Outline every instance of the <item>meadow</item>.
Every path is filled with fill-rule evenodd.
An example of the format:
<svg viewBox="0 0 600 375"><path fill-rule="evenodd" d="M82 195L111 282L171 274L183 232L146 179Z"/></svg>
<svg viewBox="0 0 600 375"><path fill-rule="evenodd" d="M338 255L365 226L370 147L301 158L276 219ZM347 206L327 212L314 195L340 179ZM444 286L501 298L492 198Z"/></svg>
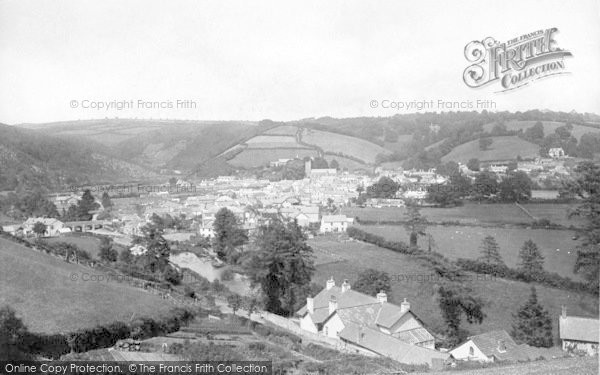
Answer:
<svg viewBox="0 0 600 375"><path fill-rule="evenodd" d="M123 283L108 281L105 273L80 265L65 262L59 258L33 250L4 239L0 239L0 306L8 304L13 308L31 331L50 333L67 332L104 323L108 323L118 320L128 322L132 317L145 316L157 317L165 315L174 306L157 296ZM103 277L105 281L97 281Z"/></svg>
<svg viewBox="0 0 600 375"><path fill-rule="evenodd" d="M471 141L460 145L456 147L449 153L442 157L442 162L452 161L466 163L472 158L476 158L481 161L504 160L515 160L519 155L523 158L534 158L539 156L539 146L530 142L524 140L516 136L498 136L490 138L494 141L487 150L481 150L479 146L479 140Z"/></svg>
<svg viewBox="0 0 600 375"><path fill-rule="evenodd" d="M312 281L324 286L327 279L332 275L338 284L347 279L352 283L356 281L360 272L368 268L374 268L389 273L392 284L392 290L389 296L390 300L399 303L406 297L411 304L411 308L433 331L442 332L445 328L437 301L437 289L439 282L427 264L411 256L398 253L369 244L355 241L339 241L335 236L320 236L308 241L314 250L317 261L316 271ZM505 329L510 332L513 319L512 315L529 297L531 285L526 283L470 274L472 278L466 281L476 294L484 300L486 317L481 325L464 323L464 328L473 334L477 334L496 329ZM536 285L539 300L551 315L554 327L554 335L558 337L558 319L562 305L567 306L569 314L585 316L598 316L598 299L592 295L572 292Z"/></svg>
<svg viewBox="0 0 600 375"><path fill-rule="evenodd" d="M44 241L50 244L64 242L72 244L78 247L79 249L84 250L89 253L92 258L98 258L99 249L100 245L100 239L90 236L66 235L59 237L45 238Z"/></svg>
<svg viewBox="0 0 600 375"><path fill-rule="evenodd" d="M572 273L576 258L576 253L573 249L580 241L572 239L574 232L565 230L483 227L431 225L425 231L432 235L435 242L434 250L451 259L463 258L470 259L477 259L480 255L480 246L485 236L490 235L495 238L500 248L500 253L505 263L510 267L516 267L520 261L518 254L520 249L524 242L530 239L535 242L545 258L544 267L547 271L555 272L562 276L569 277L575 280L580 280L580 276ZM403 226L393 225L364 225L358 227L365 231L382 236L388 240L409 243L409 236ZM419 237L419 244L420 248L428 248L428 242L426 237Z"/></svg>
<svg viewBox="0 0 600 375"><path fill-rule="evenodd" d="M579 140L583 134L588 133L596 133L600 132L600 129L588 126L574 124L571 133L575 138ZM519 121L513 120L506 123L507 130L511 131L514 130L526 129L534 126L537 121ZM547 135L554 133L555 129L566 124L561 122L546 121L542 121L544 129L544 134ZM493 123L488 124L484 125L484 130L488 132L492 130L495 124Z"/></svg>
<svg viewBox="0 0 600 375"><path fill-rule="evenodd" d="M421 213L428 221L437 223L450 222L457 222L461 224L501 226L505 224L511 225L518 224L530 224L534 220L517 206L513 204L483 204L468 202L462 206L449 208L422 207ZM568 219L567 212L575 205L548 203L526 203L521 205L534 216L539 219L546 219L556 224L560 224L566 227L573 225L578 228L583 222L577 218ZM375 221L401 221L405 219L406 208L369 208L350 207L342 209L344 214L364 220Z"/></svg>
<svg viewBox="0 0 600 375"><path fill-rule="evenodd" d="M387 155L390 151L374 143L358 138L334 133L308 129L302 134L302 141L307 144L319 147L326 152L340 153L357 158L367 163L374 163L377 155L381 153Z"/></svg>

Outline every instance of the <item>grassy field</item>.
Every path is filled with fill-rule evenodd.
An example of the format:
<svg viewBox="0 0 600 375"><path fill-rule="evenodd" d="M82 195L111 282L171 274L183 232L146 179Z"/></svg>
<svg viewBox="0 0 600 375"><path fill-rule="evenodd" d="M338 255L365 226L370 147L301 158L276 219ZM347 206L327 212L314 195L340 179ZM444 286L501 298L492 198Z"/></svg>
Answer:
<svg viewBox="0 0 600 375"><path fill-rule="evenodd" d="M242 167L249 168L263 166L267 165L271 161L275 161L281 158L293 158L297 157L302 158L306 156L317 156L317 151L308 149L291 149L247 149L243 151L230 160L229 164L238 167Z"/></svg>
<svg viewBox="0 0 600 375"><path fill-rule="evenodd" d="M426 231L435 239L435 250L451 259L463 258L474 259L480 256L480 245L485 236L490 235L494 237L499 245L502 258L509 267L515 267L519 263L518 252L524 242L530 239L536 243L545 258L544 268L548 271L557 273L563 276L579 280L579 275L573 274L573 269L576 258L576 252L572 250L579 242L572 239L573 232L539 229L469 227L461 226L429 226ZM382 236L388 240L409 242L408 234L402 226L394 225L371 225L358 227L363 230ZM427 248L427 242L426 238L420 238L419 245L423 248Z"/></svg>
<svg viewBox="0 0 600 375"><path fill-rule="evenodd" d="M586 126L577 125L573 125L573 130L572 128L571 133L578 141L584 133L596 133L600 132L600 129ZM524 130L533 126L534 126L537 121L517 121L513 120L506 123L507 129L509 131L522 129ZM559 122L543 121L544 131L544 135L548 135L554 133L555 129L566 124ZM484 125L484 130L488 132L492 130L495 124L492 123Z"/></svg>
<svg viewBox="0 0 600 375"><path fill-rule="evenodd" d="M269 130L263 133L265 134L280 135L290 135L295 136L298 130L298 127L289 125L282 125Z"/></svg>
<svg viewBox="0 0 600 375"><path fill-rule="evenodd" d="M90 281L93 275L95 280L106 274L90 268L66 262L52 256L35 251L4 239L0 239L0 306L7 304L14 308L31 331L53 333L71 331L80 328L94 326L101 323L108 323L116 320L129 321L131 317L143 315L156 317L166 313L172 306L157 296L115 281Z"/></svg>
<svg viewBox="0 0 600 375"><path fill-rule="evenodd" d="M524 140L515 136L500 136L496 137L490 137L494 140L488 150L480 150L479 145L479 140L475 140L470 142L465 143L456 147L449 153L442 157L443 162L452 161L466 163L471 159L476 158L481 161L498 160L514 160L519 155L524 158L534 158L539 156L539 146Z"/></svg>
<svg viewBox="0 0 600 375"><path fill-rule="evenodd" d="M100 239L95 237L87 236L81 236L67 235L65 236L49 238L44 239L44 241L51 244L59 242L64 242L72 244L78 247L79 249L87 251L93 258L98 258L98 255L100 243Z"/></svg>
<svg viewBox="0 0 600 375"><path fill-rule="evenodd" d="M313 281L321 285L332 275L339 284L344 279L354 282L362 270L369 268L374 268L388 273L392 280L391 300L399 302L406 298L411 302L411 308L426 324L436 331L443 331L444 327L437 300L436 290L438 282L428 267L420 261L410 256L397 253L368 244L353 241L341 242L330 236L323 236L309 241L317 257L317 265ZM530 292L530 284L502 279L478 278L474 275L472 280L468 281L475 293L485 301L485 312L487 316L481 325L464 323L464 327L474 334L496 329L510 329L512 322L512 314L528 299ZM562 305L567 305L569 314L587 316L598 316L598 298L587 294L580 294L536 285L539 300L551 314L554 327L554 335L558 336L558 318ZM326 262L325 260L335 256L339 260L335 262Z"/></svg>
<svg viewBox="0 0 600 375"><path fill-rule="evenodd" d="M456 222L475 225L494 225L531 223L533 219L517 206L513 204L487 204L467 203L463 206L450 208L442 208L422 207L421 212L429 221L438 223L445 222ZM581 219L567 219L568 209L574 205L564 204L528 203L523 205L531 214L540 219L547 219L554 223L568 226L573 225L577 227L582 224ZM404 219L405 208L367 208L351 207L343 209L343 213L364 220L398 221Z"/></svg>
<svg viewBox="0 0 600 375"><path fill-rule="evenodd" d="M487 368L481 368L469 370L458 370L450 372L446 371L440 372L428 372L423 374L432 375L447 375L449 374L456 375L521 375L525 374L532 375L589 375L598 374L598 361L597 357L587 357L581 358L578 357L574 358L556 359L548 361L540 361L502 366L494 366Z"/></svg>
<svg viewBox="0 0 600 375"><path fill-rule="evenodd" d="M303 148L307 148L307 147L297 143L295 136L269 135L270 136L261 135L252 138L245 142L249 148L277 148L282 147Z"/></svg>
<svg viewBox="0 0 600 375"><path fill-rule="evenodd" d="M351 156L355 157L368 163L374 163L377 155L381 153L386 154L390 151L376 144L359 138L334 133L308 129L302 136L302 141L308 144L317 146L321 148L325 151L345 154Z"/></svg>

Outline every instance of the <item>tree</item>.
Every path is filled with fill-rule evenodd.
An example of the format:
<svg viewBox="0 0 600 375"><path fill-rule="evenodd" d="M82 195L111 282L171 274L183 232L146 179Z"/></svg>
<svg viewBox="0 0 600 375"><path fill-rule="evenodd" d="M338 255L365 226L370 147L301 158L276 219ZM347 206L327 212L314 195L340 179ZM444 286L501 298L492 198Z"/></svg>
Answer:
<svg viewBox="0 0 600 375"><path fill-rule="evenodd" d="M108 209L112 208L113 204L109 195L106 191L104 191L101 199L102 205L105 208L103 209Z"/></svg>
<svg viewBox="0 0 600 375"><path fill-rule="evenodd" d="M472 186L472 193L474 197L480 201L483 199L488 199L497 193L498 189L498 184L497 179L495 173L491 172L480 172L476 177L474 182Z"/></svg>
<svg viewBox="0 0 600 375"><path fill-rule="evenodd" d="M365 270L358 275L358 280L353 284L353 289L368 295L375 296L381 291L383 291L389 294L391 291L391 280L389 274L385 272L370 268Z"/></svg>
<svg viewBox="0 0 600 375"><path fill-rule="evenodd" d="M166 281L174 285L178 285L182 282L183 276L173 265L169 264L170 265L167 265L163 273L163 276Z"/></svg>
<svg viewBox="0 0 600 375"><path fill-rule="evenodd" d="M488 234L483 240L480 248L482 256L478 260L490 264L504 265L504 263L499 252L499 247L494 237Z"/></svg>
<svg viewBox="0 0 600 375"><path fill-rule="evenodd" d="M95 201L95 199L89 189L86 189L78 203L77 208L77 220L91 220L92 216L90 212L96 210L99 206Z"/></svg>
<svg viewBox="0 0 600 375"><path fill-rule="evenodd" d="M239 294L235 293L232 293L227 297L227 301L228 307L232 309L233 315L235 315L237 310L239 310L242 306L242 298Z"/></svg>
<svg viewBox="0 0 600 375"><path fill-rule="evenodd" d="M414 248L418 247L418 243L417 243L419 235L423 236L427 227L427 219L421 215L419 207L415 205L407 206L407 210L405 214L405 222L404 226L410 237L410 246Z"/></svg>
<svg viewBox="0 0 600 375"><path fill-rule="evenodd" d="M112 245L112 241L107 237L102 237L101 242L99 249L99 258L104 261L110 262L114 262L118 259L118 254L117 250L113 249Z"/></svg>
<svg viewBox="0 0 600 375"><path fill-rule="evenodd" d="M512 329L512 336L517 342L526 344L537 347L553 347L552 322L549 313L540 305L538 301L535 287L532 287L529 299L513 316L514 322Z"/></svg>
<svg viewBox="0 0 600 375"><path fill-rule="evenodd" d="M306 242L306 237L301 229L295 221L284 224L281 220L276 219L271 221L268 225L264 225L259 228L254 245L258 249L247 266L248 273L253 286L259 286L265 298L265 309L270 312L288 316L293 314L309 293L310 281L314 271L313 249Z"/></svg>
<svg viewBox="0 0 600 375"><path fill-rule="evenodd" d="M472 171L479 171L480 169L480 163L479 159L475 158L471 158L467 163L467 167Z"/></svg>
<svg viewBox="0 0 600 375"><path fill-rule="evenodd" d="M247 240L247 236L241 228L235 215L232 211L226 208L221 208L216 214L213 226L215 234L213 245L215 251L220 259L225 261L230 260L237 247L243 245Z"/></svg>
<svg viewBox="0 0 600 375"><path fill-rule="evenodd" d="M447 345L453 347L463 340L466 335L460 328L462 318L464 315L468 323L476 323L481 324L485 316L483 309L484 301L475 296L470 288L455 282L447 282L438 289L438 301L441 312L447 328L446 334L448 337Z"/></svg>
<svg viewBox="0 0 600 375"><path fill-rule="evenodd" d="M255 295L248 295L250 296L245 296L244 295L242 304L243 308L247 311L248 315L248 319L251 319L252 314L258 311L260 307L261 303L261 300Z"/></svg>
<svg viewBox="0 0 600 375"><path fill-rule="evenodd" d="M130 250L126 248L122 250L119 256L119 260L124 263L127 264L129 264L133 262L133 255L132 255Z"/></svg>
<svg viewBox="0 0 600 375"><path fill-rule="evenodd" d="M35 223L33 227L33 232L39 237L43 236L46 233L47 227L43 222L39 222L39 221Z"/></svg>
<svg viewBox="0 0 600 375"><path fill-rule="evenodd" d="M582 203L569 213L569 217L577 217L585 219L585 225L578 231L582 240L580 244L576 247L577 255L574 272L582 274L591 286L598 289L600 262L600 166L591 162L582 162L574 169L577 174L576 179L565 184L562 190L579 198Z"/></svg>
<svg viewBox="0 0 600 375"><path fill-rule="evenodd" d="M493 142L493 139L491 138L480 138L479 141L479 149L483 151L489 149Z"/></svg>
<svg viewBox="0 0 600 375"><path fill-rule="evenodd" d="M164 272L169 263L170 249L169 245L162 235L162 232L151 226L146 226L142 228L145 237L135 239L134 242L145 246L147 250L144 254L139 257L142 262L144 270L151 273L160 273Z"/></svg>
<svg viewBox="0 0 600 375"><path fill-rule="evenodd" d="M368 187L367 188L367 196L371 198L394 198L396 194L400 187L400 185L390 178L386 176L380 178L378 182Z"/></svg>
<svg viewBox="0 0 600 375"><path fill-rule="evenodd" d="M8 306L0 307L0 360L8 361L32 359L28 353L28 349L26 345L28 335L29 335L28 331L22 320L17 317L15 311Z"/></svg>
<svg viewBox="0 0 600 375"><path fill-rule="evenodd" d="M510 173L510 174L499 183L499 196L501 200L508 202L519 202L528 201L531 197L531 192L533 183L526 173L521 171L520 171Z"/></svg>
<svg viewBox="0 0 600 375"><path fill-rule="evenodd" d="M525 130L524 137L525 139L534 143L538 144L543 140L544 136L544 127L542 122L541 121L537 121L533 126Z"/></svg>
<svg viewBox="0 0 600 375"><path fill-rule="evenodd" d="M544 258L538 248L536 244L531 240L527 240L521 248L519 254L520 260L521 258L520 268L530 273L534 273L543 271Z"/></svg>
<svg viewBox="0 0 600 375"><path fill-rule="evenodd" d="M436 168L436 173L443 176L451 176L460 173L458 163L457 163L453 161L448 161L447 163L438 165Z"/></svg>

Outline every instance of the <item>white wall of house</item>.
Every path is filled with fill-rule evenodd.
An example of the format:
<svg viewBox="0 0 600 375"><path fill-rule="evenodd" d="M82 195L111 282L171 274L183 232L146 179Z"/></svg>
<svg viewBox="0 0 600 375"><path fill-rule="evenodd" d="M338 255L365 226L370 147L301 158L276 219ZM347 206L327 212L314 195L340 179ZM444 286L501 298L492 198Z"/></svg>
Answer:
<svg viewBox="0 0 600 375"><path fill-rule="evenodd" d="M460 360L469 360L485 362L492 362L493 358L487 357L484 353L479 350L472 340L468 340L468 341L452 350L450 352L455 359Z"/></svg>
<svg viewBox="0 0 600 375"><path fill-rule="evenodd" d="M339 338L339 334L344 328L344 324L336 312L333 316L332 316L324 323L322 333L327 336L334 338Z"/></svg>
<svg viewBox="0 0 600 375"><path fill-rule="evenodd" d="M310 314L306 314L305 316L300 319L300 328L307 331L314 333L318 333L318 329L317 327L312 320Z"/></svg>
<svg viewBox="0 0 600 375"><path fill-rule="evenodd" d="M579 351L583 351L587 353L587 355L594 355L599 353L599 347L598 343L594 343L578 341L566 340L562 339L562 349L565 351L571 351L575 350Z"/></svg>

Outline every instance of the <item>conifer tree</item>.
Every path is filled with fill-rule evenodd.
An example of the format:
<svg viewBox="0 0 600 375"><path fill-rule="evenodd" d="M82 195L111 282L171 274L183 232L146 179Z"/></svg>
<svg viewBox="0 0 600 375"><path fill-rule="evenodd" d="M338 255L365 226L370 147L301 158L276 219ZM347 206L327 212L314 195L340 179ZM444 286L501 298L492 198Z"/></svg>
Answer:
<svg viewBox="0 0 600 375"><path fill-rule="evenodd" d="M482 254L479 260L488 264L504 265L504 263L499 252L499 247L494 237L488 234L484 239L480 248Z"/></svg>
<svg viewBox="0 0 600 375"><path fill-rule="evenodd" d="M513 338L518 342L537 347L553 347L552 322L549 314L538 301L535 287L532 287L530 296L528 301L513 315L514 321L512 332Z"/></svg>
<svg viewBox="0 0 600 375"><path fill-rule="evenodd" d="M521 262L518 266L529 273L542 272L543 270L544 258L538 248L536 244L530 239L524 243L520 250L519 255Z"/></svg>

